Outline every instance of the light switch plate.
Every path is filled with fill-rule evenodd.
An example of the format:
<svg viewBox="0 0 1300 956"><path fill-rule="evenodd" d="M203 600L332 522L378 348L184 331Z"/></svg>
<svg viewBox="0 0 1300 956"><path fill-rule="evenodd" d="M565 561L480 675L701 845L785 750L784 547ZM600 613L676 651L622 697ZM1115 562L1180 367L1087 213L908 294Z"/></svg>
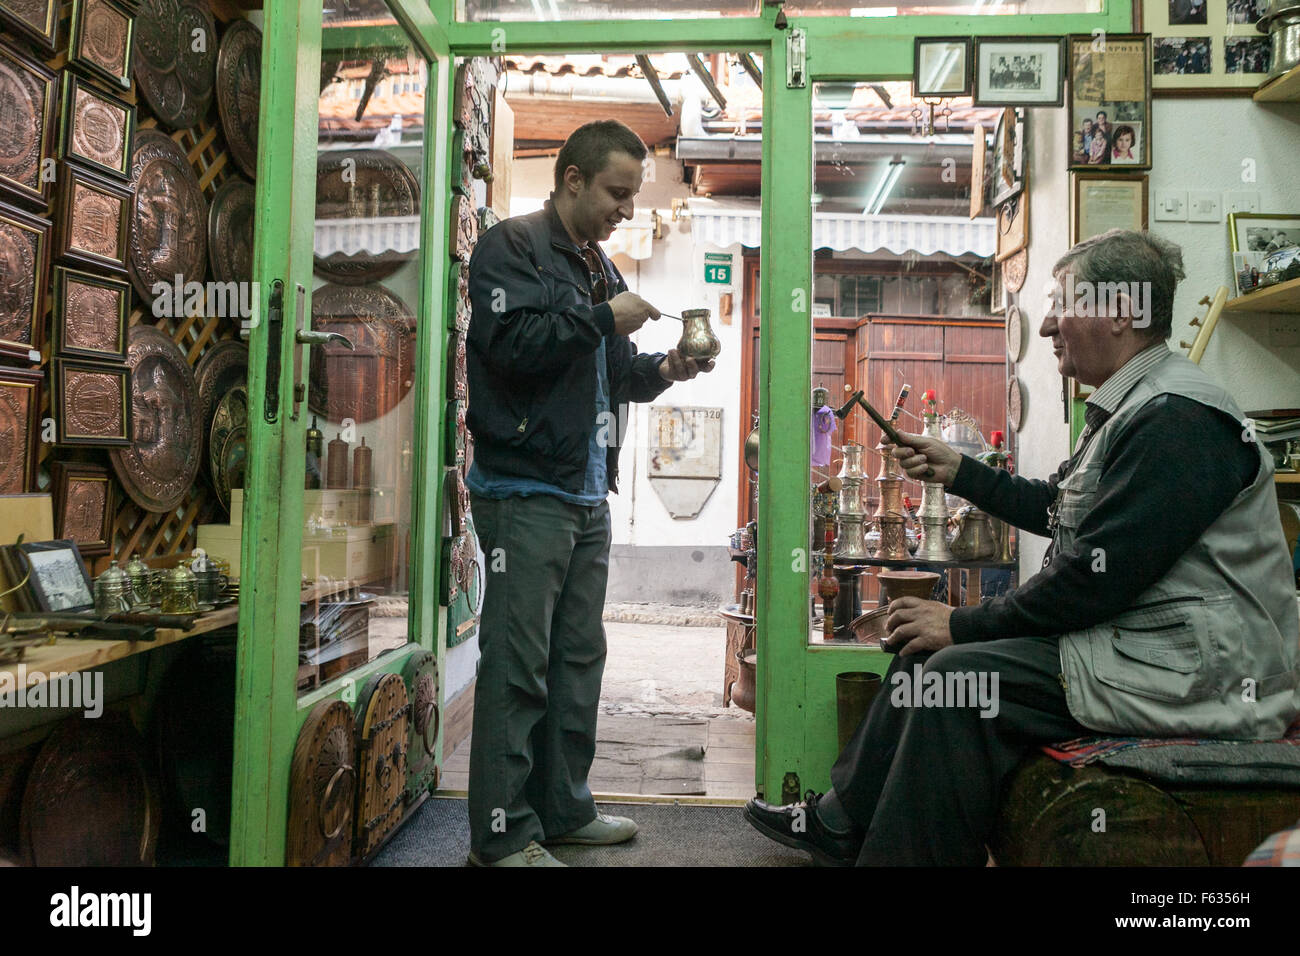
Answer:
<svg viewBox="0 0 1300 956"><path fill-rule="evenodd" d="M1155 219L1167 221L1187 221L1187 190L1171 190L1165 189L1157 191L1155 206Z"/></svg>
<svg viewBox="0 0 1300 956"><path fill-rule="evenodd" d="M1224 193L1224 214L1241 213L1258 213L1260 204L1259 194L1257 191L1229 190Z"/></svg>
<svg viewBox="0 0 1300 956"><path fill-rule="evenodd" d="M1217 223L1223 221L1221 194L1217 191L1211 190L1193 190L1189 192L1188 215L1188 220L1194 222L1208 222Z"/></svg>

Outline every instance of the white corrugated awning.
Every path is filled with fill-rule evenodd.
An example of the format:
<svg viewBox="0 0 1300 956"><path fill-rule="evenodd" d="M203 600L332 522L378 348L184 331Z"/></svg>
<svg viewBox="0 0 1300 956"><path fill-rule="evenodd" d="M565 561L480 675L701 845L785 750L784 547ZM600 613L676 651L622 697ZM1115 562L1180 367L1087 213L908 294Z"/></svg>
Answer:
<svg viewBox="0 0 1300 956"><path fill-rule="evenodd" d="M996 220L986 218L973 220L960 217L885 215L870 216L839 213L814 213L812 247L842 251L853 249L869 252L883 250L900 255L905 253L992 256L996 250ZM692 201L692 236L695 241L726 247L737 244L757 248L761 243L761 212L755 208L702 208L698 201Z"/></svg>

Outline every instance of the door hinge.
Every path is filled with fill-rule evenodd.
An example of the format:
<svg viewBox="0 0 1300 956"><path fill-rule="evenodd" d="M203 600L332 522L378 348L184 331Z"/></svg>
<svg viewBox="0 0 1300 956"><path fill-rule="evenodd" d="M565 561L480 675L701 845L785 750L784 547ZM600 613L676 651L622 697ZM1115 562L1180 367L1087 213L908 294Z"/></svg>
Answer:
<svg viewBox="0 0 1300 956"><path fill-rule="evenodd" d="M807 72L806 65L806 32L801 29L792 29L787 36L787 88L805 88Z"/></svg>

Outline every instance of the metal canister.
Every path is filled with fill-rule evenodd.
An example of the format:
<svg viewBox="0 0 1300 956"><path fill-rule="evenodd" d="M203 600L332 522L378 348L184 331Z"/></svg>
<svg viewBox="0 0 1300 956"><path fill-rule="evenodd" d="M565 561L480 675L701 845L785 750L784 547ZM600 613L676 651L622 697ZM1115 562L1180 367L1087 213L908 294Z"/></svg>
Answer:
<svg viewBox="0 0 1300 956"><path fill-rule="evenodd" d="M324 457L324 443L323 434L317 426L317 417L313 415L311 425L306 434L306 446L307 462L305 487L309 489L319 489L321 485L321 467Z"/></svg>
<svg viewBox="0 0 1300 956"><path fill-rule="evenodd" d="M94 602L96 613L104 615L130 610L133 603L133 596L131 580L127 572L116 565L112 565L97 578L94 584Z"/></svg>
<svg viewBox="0 0 1300 956"><path fill-rule="evenodd" d="M352 487L362 493L358 496L356 517L360 521L367 522L371 520L371 501L369 493L372 479L372 465L373 459L372 448L368 447L363 436L360 444L353 455Z"/></svg>
<svg viewBox="0 0 1300 956"><path fill-rule="evenodd" d="M162 582L161 609L163 613L174 614L197 613L197 580L193 572L184 563L166 572Z"/></svg>
<svg viewBox="0 0 1300 956"><path fill-rule="evenodd" d="M341 439L341 433L338 433L335 440L330 440L328 449L326 488L331 489L346 489L348 485L349 459L349 443Z"/></svg>
<svg viewBox="0 0 1300 956"><path fill-rule="evenodd" d="M150 568L136 555L131 558L126 568L126 572L130 580L134 604L139 605L148 605L150 601Z"/></svg>

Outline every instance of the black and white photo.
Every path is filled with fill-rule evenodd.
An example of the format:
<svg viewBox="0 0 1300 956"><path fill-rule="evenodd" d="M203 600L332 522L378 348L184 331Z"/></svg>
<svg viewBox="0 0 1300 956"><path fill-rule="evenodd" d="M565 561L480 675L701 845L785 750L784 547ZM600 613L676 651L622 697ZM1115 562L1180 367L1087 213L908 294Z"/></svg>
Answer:
<svg viewBox="0 0 1300 956"><path fill-rule="evenodd" d="M31 572L30 587L40 610L45 612L93 610L93 597L90 579L80 552L73 540L65 540L25 543L19 545Z"/></svg>
<svg viewBox="0 0 1300 956"><path fill-rule="evenodd" d="M979 106L1058 106L1063 104L1064 74L1063 37L976 37L975 43L974 105Z"/></svg>

